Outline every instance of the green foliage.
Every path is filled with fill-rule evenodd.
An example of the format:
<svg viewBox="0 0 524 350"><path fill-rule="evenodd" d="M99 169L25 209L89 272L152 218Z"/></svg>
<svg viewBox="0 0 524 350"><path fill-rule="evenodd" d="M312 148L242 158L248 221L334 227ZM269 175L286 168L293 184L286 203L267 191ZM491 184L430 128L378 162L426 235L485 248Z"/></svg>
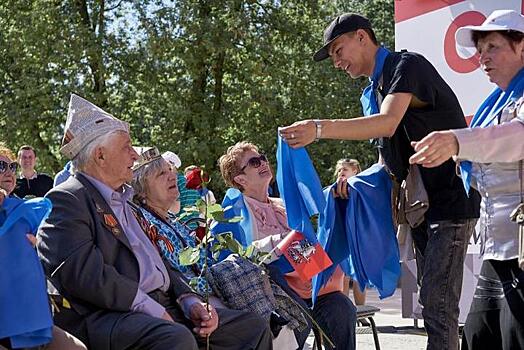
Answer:
<svg viewBox="0 0 524 350"><path fill-rule="evenodd" d="M314 63L310 56L321 44L323 28L335 15L345 11L360 12L368 16L375 25L378 38L391 48L393 44L393 2L389 0L360 1L304 0L279 1L269 0L148 0L138 1L94 0L58 1L46 0L5 0L0 3L0 125L3 131L2 138L14 150L27 142L38 148L39 169L52 173L58 171L64 162L59 153L70 92L75 92L91 100L116 116L130 122L135 145L155 145L162 150L172 150L180 156L184 167L191 164L204 165L214 179L220 178L216 161L230 145L242 140L251 140L267 153L274 165L277 128L300 119L319 118L348 118L360 115L359 97L366 80L349 80L346 75L335 70L330 62ZM307 147L325 185L330 183L335 161L343 157L357 158L365 165L370 165L377 157L368 142L323 141ZM220 181L214 181L212 189L220 199L226 185Z"/></svg>
<svg viewBox="0 0 524 350"><path fill-rule="evenodd" d="M200 255L200 251L198 248L188 247L186 248L180 252L179 256L179 260L180 264L185 266L190 265L192 265L198 262Z"/></svg>

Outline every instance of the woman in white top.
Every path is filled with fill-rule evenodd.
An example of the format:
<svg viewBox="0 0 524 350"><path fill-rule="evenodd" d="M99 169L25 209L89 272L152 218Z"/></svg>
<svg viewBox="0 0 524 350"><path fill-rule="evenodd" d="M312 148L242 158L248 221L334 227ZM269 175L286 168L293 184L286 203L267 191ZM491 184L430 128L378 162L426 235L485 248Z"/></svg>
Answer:
<svg viewBox="0 0 524 350"><path fill-rule="evenodd" d="M416 152L410 159L411 163L421 164L426 167L435 167L453 156L459 162L462 177L466 188L471 184L482 194L480 225L483 259L479 280L465 326L462 344L462 349L524 349L524 271L518 267L518 225L510 220L510 214L520 202L521 194L522 159L524 159L524 111L523 105L524 77L524 17L515 11L499 10L492 13L482 25L462 27L457 33L456 40L459 45L476 48L480 56L480 65L490 80L498 87L484 102L474 116L470 128L435 132L412 144Z"/></svg>

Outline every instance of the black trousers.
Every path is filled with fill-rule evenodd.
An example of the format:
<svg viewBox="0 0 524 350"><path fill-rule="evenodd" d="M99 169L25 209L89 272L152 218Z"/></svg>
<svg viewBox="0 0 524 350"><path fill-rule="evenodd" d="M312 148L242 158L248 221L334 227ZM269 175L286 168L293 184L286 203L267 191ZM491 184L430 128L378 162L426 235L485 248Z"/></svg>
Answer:
<svg viewBox="0 0 524 350"><path fill-rule="evenodd" d="M507 260L508 261L485 260L482 265L478 283L470 310L465 324L462 342L462 350L519 350L524 349L524 271L518 267L517 259Z"/></svg>
<svg viewBox="0 0 524 350"><path fill-rule="evenodd" d="M195 336L191 330L194 326L191 322L184 317L176 302L164 293L157 293L153 292L149 295L164 306L176 323L170 322L138 312L115 312L107 310L100 310L79 321L78 315L64 310L55 315L55 323L81 339L90 349L97 350L192 350L205 349L205 339ZM210 336L211 350L272 350L272 337L267 322L256 314L237 310L216 308L219 318L219 326Z"/></svg>

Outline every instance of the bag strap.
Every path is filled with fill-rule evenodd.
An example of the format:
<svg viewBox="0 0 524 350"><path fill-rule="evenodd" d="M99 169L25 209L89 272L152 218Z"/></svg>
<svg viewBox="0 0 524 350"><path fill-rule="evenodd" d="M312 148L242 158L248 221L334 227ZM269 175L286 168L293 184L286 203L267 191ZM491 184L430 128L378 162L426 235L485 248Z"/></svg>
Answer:
<svg viewBox="0 0 524 350"><path fill-rule="evenodd" d="M524 203L524 199L523 180L523 160L520 160L519 163L519 171L520 189L520 203Z"/></svg>

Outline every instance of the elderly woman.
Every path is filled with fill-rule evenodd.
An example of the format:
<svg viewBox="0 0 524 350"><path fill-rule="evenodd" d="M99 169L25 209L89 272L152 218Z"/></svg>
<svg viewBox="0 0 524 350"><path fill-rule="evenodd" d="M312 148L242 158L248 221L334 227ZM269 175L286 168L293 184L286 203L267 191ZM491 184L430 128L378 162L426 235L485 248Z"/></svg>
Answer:
<svg viewBox="0 0 524 350"><path fill-rule="evenodd" d="M179 200L179 191L177 185L177 174L170 165L158 152L157 148L147 148L141 152L140 158L133 168L133 179L132 186L135 192L134 201L137 205L135 213L139 222L149 237L172 266L183 273L189 279L198 278L197 291L203 294L205 293L205 280L200 276L205 259L205 255L201 257L197 264L190 266L180 264L179 255L182 250L188 246L195 247L195 238L188 227L173 219L173 214L169 210ZM224 308L217 298L213 298L213 303Z"/></svg>
<svg viewBox="0 0 524 350"><path fill-rule="evenodd" d="M5 216L4 200L9 197L16 198L12 193L16 186L16 173L19 166L14 155L11 150L0 142L0 207L2 207L2 214L0 217L0 229L8 217ZM36 256L36 250L27 249L16 250L15 254L23 256L25 261L28 265L24 267L17 266L24 271L24 277L30 277L32 280L27 280L22 277L18 282L18 286L30 284L32 290L27 294L23 291L19 291L17 297L21 298L28 297L35 302L44 302L44 308L47 308L47 295L38 294L38 283L44 280L43 272ZM81 350L86 348L79 340L55 326L52 328L52 341L40 348L48 350L58 349ZM9 329L13 330L13 323L23 319L25 315L31 315L35 317L41 317L41 313L35 313L31 314L32 310L25 309L22 304L18 309L16 318L10 319ZM1 339L7 325L2 323L3 319L0 316L0 349L4 349L2 345L11 350L11 345L8 339ZM14 292L10 287L4 290L5 294L0 291L0 299L4 302L14 301L8 297ZM34 246L36 242L35 232L30 232L26 234L27 246ZM15 243L17 241L4 236L0 240L0 247L5 243ZM34 325L25 328L21 327L27 334L31 334L34 330ZM12 226L8 231L6 235L19 233ZM30 340L34 345L38 338L36 331L34 334L34 338ZM39 216L37 209L32 208L35 218ZM14 252L5 252L0 249L0 255L9 254ZM10 267L0 263L0 269L5 268L9 269ZM30 264L33 262L39 265L35 269ZM37 310L40 306L36 304L31 306ZM0 304L0 309L6 312L3 308L8 307ZM37 322L41 322L41 318L38 318ZM6 276L4 272L0 275ZM44 290L46 286L41 286ZM28 305L25 300L24 305Z"/></svg>
<svg viewBox="0 0 524 350"><path fill-rule="evenodd" d="M219 161L221 173L227 185L240 190L250 218L245 218L246 222L250 219L251 225L249 234L255 247L260 251L271 252L290 231L287 222L286 212L281 199L268 197L268 189L273 176L271 168L265 155L259 153L258 147L251 143L245 142L240 142L229 148ZM342 293L344 276L341 270L337 269L332 278L321 291L312 312L314 318L334 343L337 349L343 349L350 350L355 348L355 335L356 313L355 307L348 297ZM272 276L283 284L283 288L301 304L306 307L311 307L311 281L303 282L295 271L285 275L285 280L279 276ZM301 349L307 337L307 332L295 333ZM270 261L276 260L279 254L272 254Z"/></svg>
<svg viewBox="0 0 524 350"><path fill-rule="evenodd" d="M483 256L483 261L477 287L464 330L463 349L524 349L524 272L518 265L519 248L517 224L510 220L510 214L522 199L522 160L524 156L524 117L523 101L524 83L524 17L515 11L499 10L493 12L482 25L462 27L457 33L456 40L459 45L476 48L479 55L481 67L488 77L497 87L478 109L472 121L470 128L435 132L412 144L416 152L409 161L428 167L436 167L453 156L460 164L461 175L467 190L472 185L482 194L480 228Z"/></svg>

